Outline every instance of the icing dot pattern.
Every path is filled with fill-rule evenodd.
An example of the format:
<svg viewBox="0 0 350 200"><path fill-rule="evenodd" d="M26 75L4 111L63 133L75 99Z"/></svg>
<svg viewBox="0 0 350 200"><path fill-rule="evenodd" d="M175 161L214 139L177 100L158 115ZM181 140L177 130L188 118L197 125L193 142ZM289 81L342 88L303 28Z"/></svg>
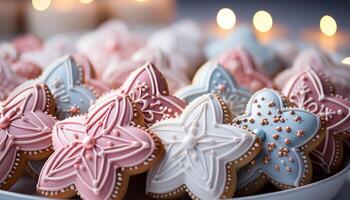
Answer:
<svg viewBox="0 0 350 200"><path fill-rule="evenodd" d="M140 107L142 112L143 112L146 124L150 126L156 122L164 119L171 118L179 116L186 105L186 103L176 97L169 94L169 90L166 81L160 71L156 67L153 63L148 63L134 71L121 88L122 92L128 94Z"/></svg>
<svg viewBox="0 0 350 200"><path fill-rule="evenodd" d="M120 190L125 191L121 188L128 186L123 179L126 179L125 171L131 171L141 169L145 170L149 168L151 163L155 162L155 155L159 150L159 140L140 126L135 124L134 119L138 118L138 111L135 105L128 96L120 95L116 92L112 92L109 96L105 96L104 100L93 106L87 115L72 117L59 122L55 125L53 133L53 142L55 150L54 154L50 157L43 168L39 177L37 188L39 192L47 196L55 197L60 194L60 188L64 194L68 189L85 199L107 199L114 196L120 198L124 197ZM71 188L66 186L74 183Z"/></svg>
<svg viewBox="0 0 350 200"><path fill-rule="evenodd" d="M52 150L51 148L52 144L51 135L52 132L51 127L55 124L56 120L50 113L54 110L53 99L46 85L32 83L20 86L13 91L6 100L0 103L0 185L0 189L7 189L15 182L7 180L12 178L20 172L19 165L25 164L24 162L35 158L48 156ZM21 157L26 155L26 159Z"/></svg>
<svg viewBox="0 0 350 200"><path fill-rule="evenodd" d="M234 126L223 124L228 122L227 106L222 107L225 103L219 101L214 95L210 94L198 98L188 105L180 117L161 121L150 127L153 132L160 137L165 147L166 154L162 161L148 173L146 191L154 198L161 198L174 196L178 196L186 192L194 199L220 199L226 194L231 194L232 184L233 179L230 172L234 167L232 163L247 162L247 155L252 155L259 145L256 142L256 138L253 134Z"/></svg>
<svg viewBox="0 0 350 200"><path fill-rule="evenodd" d="M313 139L318 137L318 131L321 125L319 118L315 115L309 112L303 110L288 108L286 106L284 97L282 97L275 91L271 89L263 89L254 94L247 105L246 114L235 119L233 123L244 129L252 130L255 134L261 138L262 142L262 150L253 162L240 169L238 176L238 189L246 189L258 179L261 175L269 177L272 183L282 188L296 187L300 185L304 184L304 175L308 172L310 167L303 152L305 145ZM297 116L301 118L298 122L293 119ZM303 132L302 136L297 135L298 132ZM252 117L255 120L251 121Z"/></svg>
<svg viewBox="0 0 350 200"><path fill-rule="evenodd" d="M312 68L308 68L295 76L291 83L287 84L284 89L284 93L289 97L291 102L296 106L300 108L306 109L320 117L323 125L327 129L325 139L322 143L312 154L313 163L320 167L326 174L333 172L341 163L341 159L340 150L342 143L336 135L348 135L347 129L348 131L350 128L350 101L347 99L337 95L332 84L325 75ZM298 118L294 119L298 121Z"/></svg>
<svg viewBox="0 0 350 200"><path fill-rule="evenodd" d="M178 91L174 94L188 103L192 101L201 95L215 92L222 98L229 107L231 111L234 115L242 114L248 101L252 94L247 90L239 86L229 72L224 69L221 65L215 62L209 62L203 66L195 76L193 84Z"/></svg>
<svg viewBox="0 0 350 200"><path fill-rule="evenodd" d="M57 109L56 116L61 120L74 115L82 114L87 112L91 104L95 101L96 97L95 93L90 89L84 85L84 80L83 69L79 66L78 66L73 57L69 56L65 56L51 64L43 73L36 82L43 82L47 84L50 90L54 97Z"/></svg>

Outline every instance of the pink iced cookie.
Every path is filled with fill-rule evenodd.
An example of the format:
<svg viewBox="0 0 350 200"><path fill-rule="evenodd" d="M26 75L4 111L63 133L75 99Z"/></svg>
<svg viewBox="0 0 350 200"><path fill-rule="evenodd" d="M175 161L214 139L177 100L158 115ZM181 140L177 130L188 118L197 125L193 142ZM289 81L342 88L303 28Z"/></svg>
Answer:
<svg viewBox="0 0 350 200"><path fill-rule="evenodd" d="M350 97L350 88L349 84L350 80L350 68L346 65L334 63L328 54L318 49L307 49L300 53L298 57L296 58L294 63L292 67L285 70L276 76L274 80L277 87L282 88L290 77L299 73L307 67L311 67L315 69L319 70L326 74L327 76L332 82L336 88L337 92L343 96Z"/></svg>
<svg viewBox="0 0 350 200"><path fill-rule="evenodd" d="M325 76L319 72L311 68L307 68L299 74L292 78L284 88L284 94L289 97L290 101L296 106L303 109L306 109L318 115L323 121L323 126L326 127L326 136L324 142L311 154L312 156L313 163L320 167L327 174L334 173L340 167L343 156L342 154L343 150L343 138L350 136L350 132L346 132L350 129L350 101L338 95L335 91L333 86Z"/></svg>
<svg viewBox="0 0 350 200"><path fill-rule="evenodd" d="M118 88L123 84L133 71L134 71L140 66L142 66L143 62L139 62L131 60L127 60L113 59L105 70L100 80L104 80L108 85L110 87L113 89L117 89Z"/></svg>
<svg viewBox="0 0 350 200"><path fill-rule="evenodd" d="M273 83L267 76L260 72L258 70L255 65L254 61L251 56L249 52L244 50L243 48L235 48L223 54L219 58L219 63L223 65L235 78L240 85L249 89L252 91L257 91L263 88L275 88Z"/></svg>
<svg viewBox="0 0 350 200"><path fill-rule="evenodd" d="M43 43L39 38L35 36L30 34L25 34L27 35L22 35L17 37L11 41L11 42L17 51L20 53L28 52L38 50L42 48L43 44Z"/></svg>
<svg viewBox="0 0 350 200"><path fill-rule="evenodd" d="M69 118L59 122L54 126L53 135L53 143L55 151L45 164L40 174L37 186L38 191L43 195L55 198L68 198L78 195L83 199L99 200L100 199L122 199L127 189L129 176L141 173L147 170L158 162L164 151L158 138L154 135L141 128L143 119L141 113L134 102L131 101L130 97L122 95L120 96L115 92L103 97L92 107L87 115Z"/></svg>
<svg viewBox="0 0 350 200"><path fill-rule="evenodd" d="M34 160L43 159L49 156L52 152L52 140L51 138L52 128L56 121L56 120L52 115L55 109L52 95L50 93L46 85L33 83L29 83L18 87L12 92L6 100L0 103L0 189L9 189L19 178L23 171L28 160Z"/></svg>
<svg viewBox="0 0 350 200"><path fill-rule="evenodd" d="M92 32L88 33L84 35L79 39L77 43L77 47L78 51L86 55L94 65L97 77L101 78L109 65L117 59L121 60L130 59L133 53L143 46L144 43L142 39L132 34L126 24L120 21L116 20L112 20L103 24L96 30Z"/></svg>
<svg viewBox="0 0 350 200"><path fill-rule="evenodd" d="M167 80L170 92L172 94L178 90L190 84L190 80L187 75L189 73L186 73L188 64L182 56L174 54L170 55L160 49L156 48L145 47L137 51L133 56L133 60L144 63L151 62L155 64L162 73ZM176 74L176 76L173 75Z"/></svg>
<svg viewBox="0 0 350 200"><path fill-rule="evenodd" d="M15 88L19 85L24 82L24 79L15 74L10 68L8 64L4 61L0 59L0 101L5 99L13 90Z"/></svg>
<svg viewBox="0 0 350 200"><path fill-rule="evenodd" d="M56 60L61 57L65 56L65 55L74 53L76 51L74 45L74 40L68 36L64 35L56 35L46 40L42 48L34 51L26 52L21 54L19 60L33 63L39 66L43 69L47 67Z"/></svg>
<svg viewBox="0 0 350 200"><path fill-rule="evenodd" d="M204 62L203 46L205 40L204 36L203 31L199 25L192 21L188 20L183 20L185 21L180 21L170 26L155 32L150 36L146 44L148 47L160 49L170 55L175 55L181 57L185 60L187 65L183 67L184 71L190 80L192 79L199 66Z"/></svg>
<svg viewBox="0 0 350 200"><path fill-rule="evenodd" d="M2 42L4 43L0 43L0 60L2 60L8 63L12 63L16 61L18 58L18 53L16 49L12 44L7 42Z"/></svg>
<svg viewBox="0 0 350 200"><path fill-rule="evenodd" d="M175 117L179 116L182 112L186 105L186 103L176 97L169 94L167 83L160 71L156 67L153 63L147 63L133 72L124 84L120 88L123 93L129 94L134 101L140 105L141 110L144 114L146 124L149 126L163 119Z"/></svg>
<svg viewBox="0 0 350 200"><path fill-rule="evenodd" d="M75 54L73 57L78 65L82 66L84 73L85 84L90 87L96 92L97 96L100 96L107 92L111 90L111 88L105 83L100 80L96 79L96 74L94 70L93 66L87 57L82 54Z"/></svg>
<svg viewBox="0 0 350 200"><path fill-rule="evenodd" d="M41 67L29 61L28 62L18 60L20 61L15 62L11 67L14 72L18 75L23 77L27 79L32 79L36 78L41 75L42 71Z"/></svg>

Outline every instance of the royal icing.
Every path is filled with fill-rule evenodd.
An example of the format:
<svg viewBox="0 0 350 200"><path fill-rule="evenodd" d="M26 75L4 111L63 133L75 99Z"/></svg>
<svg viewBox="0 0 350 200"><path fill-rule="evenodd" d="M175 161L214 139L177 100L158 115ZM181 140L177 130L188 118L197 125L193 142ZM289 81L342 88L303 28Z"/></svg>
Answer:
<svg viewBox="0 0 350 200"><path fill-rule="evenodd" d="M21 53L33 51L41 49L43 45L43 43L40 38L39 38L34 35L28 34L24 34L26 35L21 35L16 37L16 38L11 41L11 44L14 46L18 53L22 54Z"/></svg>
<svg viewBox="0 0 350 200"><path fill-rule="evenodd" d="M229 122L227 110L222 108L222 103L212 94L208 94L197 98L187 106L180 117L171 119L164 120L151 126L150 130L160 137L165 147L166 154L159 164L150 171L147 178L146 192L151 194L155 198L164 198L174 196L178 196L186 191L193 199L197 198L202 199L218 199L228 197L223 195L231 188L226 185L235 180L232 162L237 163L242 156L258 147L255 136L247 131L231 125L223 124Z"/></svg>
<svg viewBox="0 0 350 200"><path fill-rule="evenodd" d="M6 42L2 42L4 43L0 43L0 60L2 60L8 63L11 63L18 59L18 53L16 49L13 44Z"/></svg>
<svg viewBox="0 0 350 200"><path fill-rule="evenodd" d="M190 80L187 75L186 71L188 70L187 64L184 58L174 53L170 55L165 53L161 49L145 47L136 52L133 56L133 60L144 63L151 62L156 65L162 73L166 79L168 83L170 93L173 93L178 90L190 84ZM176 74L176 76L173 75Z"/></svg>
<svg viewBox="0 0 350 200"><path fill-rule="evenodd" d="M170 26L155 32L149 38L147 42L147 46L153 48L157 48L170 55L175 55L184 58L187 64L186 66L183 66L183 71L190 79L197 69L198 66L203 62L204 58L203 51L202 51L204 39L201 28L195 22L191 21L180 21Z"/></svg>
<svg viewBox="0 0 350 200"><path fill-rule="evenodd" d="M127 177L124 173L124 170L137 170L137 166L149 166L149 164L155 157L153 153L158 148L151 135L143 129L134 126L135 122L132 120L139 115L129 97L124 96L112 95L97 106L91 109L87 115L72 117L56 123L53 133L53 142L55 151L45 164L39 177L37 188L42 194L52 196L59 195L69 190L78 194L84 199L98 200L103 199L118 198L122 198L122 193L127 185Z"/></svg>
<svg viewBox="0 0 350 200"><path fill-rule="evenodd" d="M284 94L289 97L290 101L296 106L308 110L317 115L322 119L327 130L325 139L322 143L312 154L313 162L322 168L327 173L331 173L335 167L340 165L342 156L339 151L341 149L342 143L336 136L340 134L350 134L346 131L350 129L350 102L335 93L333 86L330 84L329 80L324 77L324 75L311 68L308 68L294 77L284 88Z"/></svg>
<svg viewBox="0 0 350 200"><path fill-rule="evenodd" d="M107 92L111 90L111 88L106 84L100 80L96 79L96 75L93 67L91 63L87 57L82 54L75 54L73 57L77 64L83 68L84 74L84 80L86 85L90 87L95 91L97 96L100 96Z"/></svg>
<svg viewBox="0 0 350 200"><path fill-rule="evenodd" d="M343 64L337 64L331 59L329 55L322 51L318 49L306 49L299 54L291 68L289 68L278 74L274 80L275 84L282 89L287 82L291 77L296 75L302 72L305 68L310 67L321 71L327 75L327 76L334 85L336 87L337 93L342 95L346 97L350 97L350 86L349 88L350 76L347 75L350 73L350 68Z"/></svg>
<svg viewBox="0 0 350 200"><path fill-rule="evenodd" d="M259 71L263 73L269 77L272 77L282 69L282 65L275 52L267 47L259 43L254 32L250 27L246 26L240 26L228 37L220 40L214 41L208 44L205 48L205 53L207 58L216 58L225 52L229 50L240 46L244 48L250 52L257 67Z"/></svg>
<svg viewBox="0 0 350 200"><path fill-rule="evenodd" d="M273 82L266 76L263 73L259 72L255 65L254 61L251 56L250 53L242 48L236 48L226 52L219 57L218 62L224 66L235 78L239 84L247 88L251 91L256 91L265 88L274 88Z"/></svg>
<svg viewBox="0 0 350 200"><path fill-rule="evenodd" d="M0 188L7 188L7 179L12 177L18 169L19 161L20 163L23 155L30 159L44 152L49 151L52 145L51 135L52 131L52 127L56 121L54 117L49 114L54 108L51 96L46 85L33 83L35 84L28 84L17 87L9 96L6 100L0 103Z"/></svg>
<svg viewBox="0 0 350 200"><path fill-rule="evenodd" d="M127 80L120 88L123 93L127 93L134 101L140 105L141 110L144 114L145 121L147 125L151 125L160 120L173 117L180 115L183 109L187 105L183 101L174 96L170 95L168 90L167 83L160 71L156 67L153 63L148 63L134 71Z"/></svg>
<svg viewBox="0 0 350 200"><path fill-rule="evenodd" d="M69 37L65 35L55 35L46 40L43 47L34 51L30 51L22 53L19 60L22 61L26 62L30 62L39 66L43 69L47 68L52 63L56 60L68 54L72 54L77 50L74 48L75 40L73 37Z"/></svg>
<svg viewBox="0 0 350 200"><path fill-rule="evenodd" d="M17 86L24 82L24 79L18 76L14 73L13 73L8 64L4 61L0 59L0 100L4 100Z"/></svg>
<svg viewBox="0 0 350 200"><path fill-rule="evenodd" d="M42 72L42 68L34 63L30 62L22 61L19 60L12 64L11 69L18 75L27 79L34 79L40 76Z"/></svg>
<svg viewBox="0 0 350 200"><path fill-rule="evenodd" d="M321 125L320 119L314 114L305 110L288 108L283 97L282 97L275 91L271 89L263 89L254 94L247 105L246 114L240 116L234 120L234 123L244 129L248 129L252 131L262 140L263 149L253 161L239 170L238 177L238 190L248 190L250 186L255 186L255 184L262 175L265 180L268 180L280 188L285 188L296 187L305 184L310 181L306 176L311 175L311 163L309 163L308 155L303 150L312 142L322 139L318 132Z"/></svg>
<svg viewBox="0 0 350 200"><path fill-rule="evenodd" d="M224 69L221 65L215 62L209 62L202 67L196 74L192 85L184 88L175 93L175 97L176 96L184 100L188 103L192 101L196 98L204 94L215 92L221 96L221 97L229 107L234 115L242 114L249 99L252 94L247 90L239 86L229 72Z"/></svg>
<svg viewBox="0 0 350 200"><path fill-rule="evenodd" d="M59 119L64 119L70 116L76 115L87 112L91 104L96 98L94 92L83 85L84 81L82 68L79 67L71 56L66 56L51 64L42 74L37 81L46 83L54 97L57 109L56 114Z"/></svg>

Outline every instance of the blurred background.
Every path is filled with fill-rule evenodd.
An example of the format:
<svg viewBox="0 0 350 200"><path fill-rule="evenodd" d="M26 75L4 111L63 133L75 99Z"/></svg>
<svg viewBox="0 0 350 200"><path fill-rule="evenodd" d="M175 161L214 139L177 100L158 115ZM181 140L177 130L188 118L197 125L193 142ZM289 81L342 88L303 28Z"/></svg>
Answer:
<svg viewBox="0 0 350 200"><path fill-rule="evenodd" d="M349 15L350 1L335 1L329 0L317 1L305 0L301 1L257 0L244 1L234 0L208 0L204 1L194 0L0 0L0 40L6 40L11 39L20 34L29 33L44 39L59 33L79 33L91 30L110 18L117 18L125 22L134 30L140 30L145 34L179 20L190 18L201 24L207 34L212 38L219 38L224 37L242 23L253 27L261 43L268 43L273 40L284 39L293 40L318 46L330 53L336 52L341 55L350 55L350 42L349 38L350 26Z"/></svg>

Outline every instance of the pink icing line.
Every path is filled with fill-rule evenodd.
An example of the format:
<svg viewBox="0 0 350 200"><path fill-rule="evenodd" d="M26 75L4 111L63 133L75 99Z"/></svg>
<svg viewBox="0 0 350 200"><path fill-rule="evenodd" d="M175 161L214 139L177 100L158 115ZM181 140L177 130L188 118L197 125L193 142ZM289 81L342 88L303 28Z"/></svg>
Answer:
<svg viewBox="0 0 350 200"><path fill-rule="evenodd" d="M11 172L13 164L15 164L16 152L21 151L28 151L38 153L37 151L44 150L52 146L52 142L51 137L52 127L55 123L55 118L48 114L46 111L48 104L47 90L44 85L39 85L34 83L32 84L26 84L15 89L5 101L0 103L0 178L1 182L4 181Z"/></svg>
<svg viewBox="0 0 350 200"><path fill-rule="evenodd" d="M153 63L147 63L133 72L131 76L127 80L121 88L122 92L129 94L134 101L140 105L141 109L145 116L145 120L148 125L151 125L160 120L167 118L175 117L181 114L186 105L183 101L174 96L170 95L169 92L166 81L160 71L156 67Z"/></svg>
<svg viewBox="0 0 350 200"><path fill-rule="evenodd" d="M38 190L59 191L74 184L82 197L88 199L103 199L110 197L115 187L115 181L117 170L122 167L130 167L138 165L142 163L148 159L156 148L152 138L148 133L138 128L132 126L132 120L135 114L131 102L124 96L118 96L118 92L114 92L97 105L92 108L86 116L80 116L66 119L56 124L53 135L54 146L56 151L46 163L40 175L38 185Z"/></svg>

